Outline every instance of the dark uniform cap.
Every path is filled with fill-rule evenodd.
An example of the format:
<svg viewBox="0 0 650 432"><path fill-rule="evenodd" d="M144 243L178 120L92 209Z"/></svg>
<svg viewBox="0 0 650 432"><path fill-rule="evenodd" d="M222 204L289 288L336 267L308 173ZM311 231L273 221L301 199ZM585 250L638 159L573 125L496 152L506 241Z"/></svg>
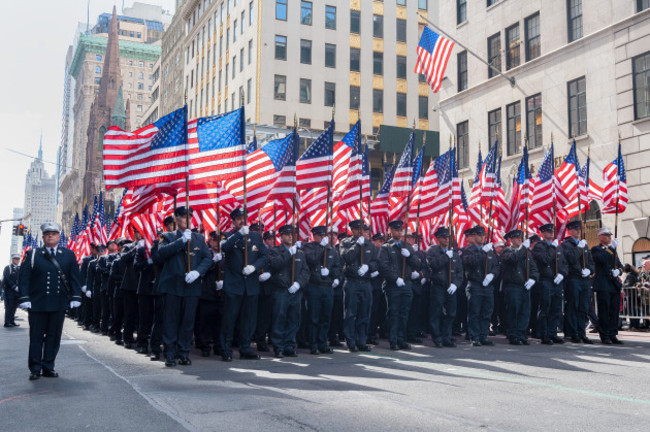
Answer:
<svg viewBox="0 0 650 432"><path fill-rule="evenodd" d="M551 223L547 224L545 224L540 226L539 229L540 232L553 232L554 230L554 225Z"/></svg>
<svg viewBox="0 0 650 432"><path fill-rule="evenodd" d="M434 236L437 238L446 238L450 237L450 232L448 228L446 227L440 227L434 232Z"/></svg>
<svg viewBox="0 0 650 432"><path fill-rule="evenodd" d="M187 211L185 206L178 206L174 211L174 216L177 217L183 217L187 215ZM193 215L193 210L190 206L189 208L189 212L190 216Z"/></svg>
<svg viewBox="0 0 650 432"><path fill-rule="evenodd" d="M106 245L106 247L107 249L110 244L116 244L117 246L117 242L113 240L109 240Z"/></svg>
<svg viewBox="0 0 650 432"><path fill-rule="evenodd" d="M370 230L370 226L369 225L364 223L363 227L365 231L369 231Z"/></svg>
<svg viewBox="0 0 650 432"><path fill-rule="evenodd" d="M474 228L472 227L465 229L463 232L464 235L467 236L474 235Z"/></svg>
<svg viewBox="0 0 650 432"><path fill-rule="evenodd" d="M244 211L242 208L238 207L231 211L230 216L231 219L234 219L241 216L244 216Z"/></svg>
<svg viewBox="0 0 650 432"><path fill-rule="evenodd" d="M118 246L120 246L120 247L128 244L132 242L131 241L126 239L122 239L118 242Z"/></svg>
<svg viewBox="0 0 650 432"><path fill-rule="evenodd" d="M337 235L337 239L340 241L348 237L349 236L347 232L342 232Z"/></svg>
<svg viewBox="0 0 650 432"><path fill-rule="evenodd" d="M357 219L352 221L348 223L350 229L361 229L363 225L363 223L361 219Z"/></svg>
<svg viewBox="0 0 650 432"><path fill-rule="evenodd" d="M403 229L403 225L404 225L403 221L399 220L393 220L388 223L388 226L393 229L399 230Z"/></svg>
<svg viewBox="0 0 650 432"><path fill-rule="evenodd" d="M19 254L12 254L11 257L11 259L20 259L21 257L21 255Z"/></svg>
<svg viewBox="0 0 650 432"><path fill-rule="evenodd" d="M311 229L311 231L314 235L325 236L327 232L327 227L324 225L319 225L321 226L316 226Z"/></svg>
<svg viewBox="0 0 650 432"><path fill-rule="evenodd" d="M255 223L250 226L250 231L261 232L263 232L264 226L263 224L259 223Z"/></svg>
<svg viewBox="0 0 650 432"><path fill-rule="evenodd" d="M507 240L508 239L516 237L522 237L523 235L523 231L518 229L514 229L505 234L504 238Z"/></svg>
<svg viewBox="0 0 650 432"><path fill-rule="evenodd" d="M534 234L528 237L528 239L532 242L537 242L541 241L541 237L538 234Z"/></svg>
<svg viewBox="0 0 650 432"><path fill-rule="evenodd" d="M266 240L271 239L275 237L275 233L272 231L267 231L263 233L263 240Z"/></svg>
<svg viewBox="0 0 650 432"><path fill-rule="evenodd" d="M372 236L372 240L375 241L382 240L380 241L385 241L385 235L382 233L377 233Z"/></svg>
<svg viewBox="0 0 650 432"><path fill-rule="evenodd" d="M173 216L168 216L164 219L163 224L164 225L166 226L171 224L174 223L174 219Z"/></svg>
<svg viewBox="0 0 650 432"><path fill-rule="evenodd" d="M294 229L293 225L284 225L280 227L278 231L281 235L284 234L293 234L294 230Z"/></svg>
<svg viewBox="0 0 650 432"><path fill-rule="evenodd" d="M60 233L61 231L61 227L58 223L54 222L47 222L42 224L40 228L43 233L49 232L53 232Z"/></svg>
<svg viewBox="0 0 650 432"><path fill-rule="evenodd" d="M579 221L570 221L566 226L567 229L580 229L581 227L581 222Z"/></svg>
<svg viewBox="0 0 650 432"><path fill-rule="evenodd" d="M485 228L479 225L480 226L477 226L473 227L473 234L476 235L484 235L486 232Z"/></svg>
<svg viewBox="0 0 650 432"><path fill-rule="evenodd" d="M209 238L212 240L216 241L219 240L219 237L216 231L211 231L209 234Z"/></svg>

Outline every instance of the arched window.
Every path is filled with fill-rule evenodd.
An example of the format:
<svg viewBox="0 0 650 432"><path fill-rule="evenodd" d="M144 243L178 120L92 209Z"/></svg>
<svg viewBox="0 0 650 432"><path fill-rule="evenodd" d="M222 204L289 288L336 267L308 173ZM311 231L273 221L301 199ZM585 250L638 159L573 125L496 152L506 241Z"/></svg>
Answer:
<svg viewBox="0 0 650 432"><path fill-rule="evenodd" d="M103 127L100 127L98 134L98 147L100 152L103 152L103 144L104 136L106 132L106 127L102 126Z"/></svg>
<svg viewBox="0 0 650 432"><path fill-rule="evenodd" d="M96 66L95 69L95 73L97 74L101 74L102 70L101 72L101 68L100 66Z"/></svg>

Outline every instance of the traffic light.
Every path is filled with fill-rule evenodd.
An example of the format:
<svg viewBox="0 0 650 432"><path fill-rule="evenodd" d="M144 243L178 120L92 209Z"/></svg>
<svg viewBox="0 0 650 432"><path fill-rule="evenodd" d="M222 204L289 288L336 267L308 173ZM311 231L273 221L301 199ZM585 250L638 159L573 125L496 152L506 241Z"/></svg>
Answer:
<svg viewBox="0 0 650 432"><path fill-rule="evenodd" d="M25 228L23 224L21 224L23 223L19 224L17 228L18 228L18 236L24 236L24 230Z"/></svg>
<svg viewBox="0 0 650 432"><path fill-rule="evenodd" d="M13 236L17 236L18 234L18 225L14 225L16 226L13 226L12 234Z"/></svg>

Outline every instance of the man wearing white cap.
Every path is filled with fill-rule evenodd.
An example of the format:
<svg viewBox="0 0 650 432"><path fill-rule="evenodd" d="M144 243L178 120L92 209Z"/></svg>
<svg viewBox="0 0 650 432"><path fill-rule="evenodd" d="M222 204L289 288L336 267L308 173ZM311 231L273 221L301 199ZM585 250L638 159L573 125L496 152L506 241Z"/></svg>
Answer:
<svg viewBox="0 0 650 432"><path fill-rule="evenodd" d="M618 257L616 250L618 239L612 239L612 234L610 228L604 227L597 231L600 244L591 249L595 267L595 275L593 283L593 290L596 294L600 338L603 344L623 344L617 337L620 306L620 293L622 286L620 279L623 270L623 266Z"/></svg>
<svg viewBox="0 0 650 432"><path fill-rule="evenodd" d="M20 326L15 321L15 313L17 305L18 293L18 278L20 255L18 254L12 254L11 259L11 264L6 266L4 270L2 282L4 291L5 307L5 314L4 327L8 328Z"/></svg>

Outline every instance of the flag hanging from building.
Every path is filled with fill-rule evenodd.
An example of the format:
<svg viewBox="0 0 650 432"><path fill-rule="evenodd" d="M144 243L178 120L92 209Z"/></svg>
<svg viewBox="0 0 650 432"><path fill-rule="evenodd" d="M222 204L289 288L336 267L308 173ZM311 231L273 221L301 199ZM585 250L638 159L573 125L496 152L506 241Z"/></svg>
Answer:
<svg viewBox="0 0 650 432"><path fill-rule="evenodd" d="M420 40L417 47L417 57L415 69L416 73L423 74L434 93L438 92L441 85L450 55L454 45L454 42L436 33L425 26Z"/></svg>

